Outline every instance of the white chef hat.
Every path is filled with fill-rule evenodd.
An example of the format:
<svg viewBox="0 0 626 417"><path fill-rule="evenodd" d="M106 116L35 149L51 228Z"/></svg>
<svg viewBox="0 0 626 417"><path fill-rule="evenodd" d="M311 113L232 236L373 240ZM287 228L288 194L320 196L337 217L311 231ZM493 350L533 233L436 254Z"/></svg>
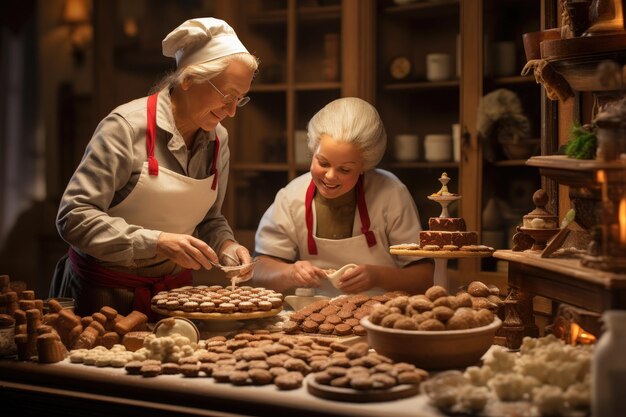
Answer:
<svg viewBox="0 0 626 417"><path fill-rule="evenodd" d="M197 64L209 61L225 56L248 51L241 42L233 29L229 24L222 20L214 18L194 18L186 21L168 34L162 42L163 55L167 57L175 57L178 68L193 64Z"/></svg>

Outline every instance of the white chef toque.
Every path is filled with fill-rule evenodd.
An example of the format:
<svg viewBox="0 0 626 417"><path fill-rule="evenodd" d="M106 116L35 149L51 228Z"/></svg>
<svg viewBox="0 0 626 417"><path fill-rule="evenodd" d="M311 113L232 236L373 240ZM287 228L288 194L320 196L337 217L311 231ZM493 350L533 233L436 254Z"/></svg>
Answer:
<svg viewBox="0 0 626 417"><path fill-rule="evenodd" d="M168 34L162 42L163 55L167 57L175 57L178 68L194 64L198 64L236 53L248 52L237 36L232 27L224 21L216 18L194 18L186 21Z"/></svg>

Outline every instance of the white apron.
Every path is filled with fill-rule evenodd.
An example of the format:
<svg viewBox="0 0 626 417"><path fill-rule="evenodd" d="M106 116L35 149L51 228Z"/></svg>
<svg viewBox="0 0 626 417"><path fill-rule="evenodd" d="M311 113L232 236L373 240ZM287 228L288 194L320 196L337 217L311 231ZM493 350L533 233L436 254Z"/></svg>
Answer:
<svg viewBox="0 0 626 417"><path fill-rule="evenodd" d="M384 241L381 234L377 228L370 229L370 221L365 198L363 183L363 176L361 176L356 186L357 200L357 208L359 213L360 229L363 234L344 239L327 239L314 236L316 228L316 218L313 200L316 188L312 179L307 191L305 202L305 213L308 237L308 248L302 248L300 256L302 260L310 261L313 265L323 269L338 269L348 263L363 264L363 263L393 267L397 267L388 249L380 243ZM332 286L328 280L321 280L320 294L332 297L345 294ZM383 294L385 290L378 288L373 288L366 293L372 295Z"/></svg>
<svg viewBox="0 0 626 417"><path fill-rule="evenodd" d="M148 97L148 124L146 138L148 161L144 163L138 182L129 195L119 204L111 208L107 212L110 216L121 217L128 223L140 226L144 228L172 233L186 234L191 235L196 227L203 219L217 198L217 163L219 148L219 140L216 135L212 175L204 179L196 179L185 176L165 168L159 168L154 152L156 137L156 110L157 94Z"/></svg>

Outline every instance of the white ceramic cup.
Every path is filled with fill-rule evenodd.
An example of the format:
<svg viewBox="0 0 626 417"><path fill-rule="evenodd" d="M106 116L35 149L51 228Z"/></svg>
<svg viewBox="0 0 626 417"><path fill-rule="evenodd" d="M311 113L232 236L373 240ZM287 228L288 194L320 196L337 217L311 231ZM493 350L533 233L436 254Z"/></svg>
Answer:
<svg viewBox="0 0 626 417"><path fill-rule="evenodd" d="M507 41L503 42L497 42L493 44L493 72L494 76L510 76L515 74L517 69L516 62L516 54L515 43L511 41Z"/></svg>
<svg viewBox="0 0 626 417"><path fill-rule="evenodd" d="M452 59L451 55L444 53L431 53L426 55L426 78L430 81L440 81L449 80L452 76Z"/></svg>
<svg viewBox="0 0 626 417"><path fill-rule="evenodd" d="M418 136L414 134L397 134L394 139L394 152L395 158L399 161L413 161L418 159L419 153L419 145Z"/></svg>
<svg viewBox="0 0 626 417"><path fill-rule="evenodd" d="M452 138L450 134L429 134L425 136L424 144L425 156L425 160L431 162L441 162L450 160L452 155Z"/></svg>
<svg viewBox="0 0 626 417"><path fill-rule="evenodd" d="M461 128L459 123L452 124L452 139L453 159L456 163L460 161L461 149Z"/></svg>

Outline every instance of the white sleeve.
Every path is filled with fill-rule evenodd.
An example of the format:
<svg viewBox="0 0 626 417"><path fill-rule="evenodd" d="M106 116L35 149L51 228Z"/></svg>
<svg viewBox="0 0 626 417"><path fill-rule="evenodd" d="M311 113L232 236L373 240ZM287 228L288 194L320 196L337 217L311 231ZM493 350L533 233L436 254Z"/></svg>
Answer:
<svg viewBox="0 0 626 417"><path fill-rule="evenodd" d="M290 202L287 196L287 190L284 188L277 193L274 203L267 210L260 221L255 238L255 255L268 255L290 261L295 261L299 254L295 224L290 207Z"/></svg>
<svg viewBox="0 0 626 417"><path fill-rule="evenodd" d="M421 230L421 225L418 211L414 201L405 185L398 180L398 186L388 188L392 195L388 195L387 201L393 201L398 203L389 206L386 218L385 230L390 246L405 243L418 243L418 237ZM422 258L411 257L397 257L397 263L403 266Z"/></svg>
<svg viewBox="0 0 626 417"><path fill-rule="evenodd" d="M86 149L84 156L69 182L61 200L56 221L57 229L64 240L81 251L103 261L112 262L125 266L134 266L134 260L153 258L156 254L156 243L160 232L129 224L123 218L109 216L107 212L116 190L121 189L129 180L135 159L132 144L136 134L126 120L115 113L111 113L100 123Z"/></svg>

